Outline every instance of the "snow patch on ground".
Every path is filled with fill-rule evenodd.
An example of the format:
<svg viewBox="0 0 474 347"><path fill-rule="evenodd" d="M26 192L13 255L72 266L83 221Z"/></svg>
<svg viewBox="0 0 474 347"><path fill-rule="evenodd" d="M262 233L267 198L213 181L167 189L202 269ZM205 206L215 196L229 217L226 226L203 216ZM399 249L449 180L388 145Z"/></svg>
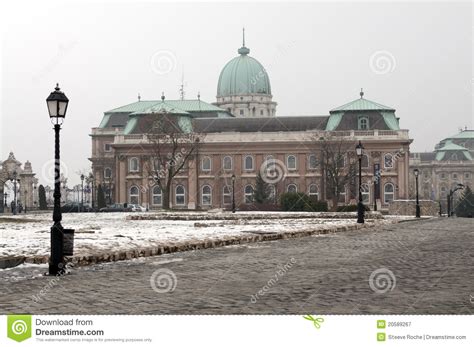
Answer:
<svg viewBox="0 0 474 347"><path fill-rule="evenodd" d="M343 225L355 225L355 219L319 218L304 218L298 219L297 213L294 218L277 219L274 212L268 219L258 219L231 221L207 220L202 222L205 226L195 225L195 221L157 220L131 220L126 217L137 214L131 213L73 213L63 214L62 227L75 229L74 255L90 255L99 253L141 248L156 246L164 243L221 238L225 236L243 235L242 233L256 234L265 233L278 233L292 231L314 230ZM48 255L50 251L50 229L52 224L51 215L38 213L5 217L0 220L0 258L12 256L41 256Z"/></svg>

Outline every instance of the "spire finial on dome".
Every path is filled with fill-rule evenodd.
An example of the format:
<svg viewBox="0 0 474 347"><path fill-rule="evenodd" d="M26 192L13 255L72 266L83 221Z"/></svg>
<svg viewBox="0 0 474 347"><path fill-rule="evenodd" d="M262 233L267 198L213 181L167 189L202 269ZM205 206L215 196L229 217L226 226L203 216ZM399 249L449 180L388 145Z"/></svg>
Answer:
<svg viewBox="0 0 474 347"><path fill-rule="evenodd" d="M363 88L361 88L360 95L360 96L362 99L364 95Z"/></svg>
<svg viewBox="0 0 474 347"><path fill-rule="evenodd" d="M161 100L164 101L165 100L165 96L163 91L162 93Z"/></svg>
<svg viewBox="0 0 474 347"><path fill-rule="evenodd" d="M242 43L243 43L242 47L238 49L238 53L241 55L245 55L249 54L250 50L246 47L245 46L245 28L242 28L242 39L243 39Z"/></svg>

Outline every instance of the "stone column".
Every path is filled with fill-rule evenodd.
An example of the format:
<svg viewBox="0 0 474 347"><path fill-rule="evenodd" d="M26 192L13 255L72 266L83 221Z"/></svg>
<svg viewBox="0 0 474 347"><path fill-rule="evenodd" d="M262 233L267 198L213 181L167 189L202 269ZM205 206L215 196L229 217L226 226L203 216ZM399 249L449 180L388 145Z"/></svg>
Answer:
<svg viewBox="0 0 474 347"><path fill-rule="evenodd" d="M198 172L197 167L197 155L192 156L188 161L188 196L188 209L195 209L196 207L196 203L197 191L196 193L197 179Z"/></svg>

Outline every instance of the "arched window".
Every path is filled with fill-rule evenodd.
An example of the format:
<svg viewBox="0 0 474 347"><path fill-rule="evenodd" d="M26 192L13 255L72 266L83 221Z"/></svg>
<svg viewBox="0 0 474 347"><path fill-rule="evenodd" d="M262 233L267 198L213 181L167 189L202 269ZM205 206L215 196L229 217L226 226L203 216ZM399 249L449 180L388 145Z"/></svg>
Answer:
<svg viewBox="0 0 474 347"><path fill-rule="evenodd" d="M201 198L201 202L203 206L205 205L207 206L212 205L212 190L210 186L208 185L206 185L202 187Z"/></svg>
<svg viewBox="0 0 474 347"><path fill-rule="evenodd" d="M362 198L364 204L368 204L370 201L370 187L367 183L363 183L361 186Z"/></svg>
<svg viewBox="0 0 474 347"><path fill-rule="evenodd" d="M202 171L211 171L211 160L210 158L206 156L207 157L203 157L201 161L201 167Z"/></svg>
<svg viewBox="0 0 474 347"><path fill-rule="evenodd" d="M358 129L361 130L368 130L369 128L369 121L368 117L363 116L358 118Z"/></svg>
<svg viewBox="0 0 474 347"><path fill-rule="evenodd" d="M395 200L394 199L394 195L395 189L393 184L391 183L387 183L384 187L384 203L387 204L391 201Z"/></svg>
<svg viewBox="0 0 474 347"><path fill-rule="evenodd" d="M112 176L112 169L108 167L106 169L105 167L104 174L104 178L111 178Z"/></svg>
<svg viewBox="0 0 474 347"><path fill-rule="evenodd" d="M288 155L287 158L287 168L290 170L296 170L297 166L296 161L296 156L292 155Z"/></svg>
<svg viewBox="0 0 474 347"><path fill-rule="evenodd" d="M318 164L316 155L312 154L308 156L308 168L311 169L316 169Z"/></svg>
<svg viewBox="0 0 474 347"><path fill-rule="evenodd" d="M246 185L244 189L244 202L247 203L252 203L253 201L253 194L254 190L252 186L250 185Z"/></svg>
<svg viewBox="0 0 474 347"><path fill-rule="evenodd" d="M393 168L393 158L392 154L385 154L384 159L384 167L387 168Z"/></svg>
<svg viewBox="0 0 474 347"><path fill-rule="evenodd" d="M152 204L155 205L162 205L162 191L160 187L158 186L154 186L152 192Z"/></svg>
<svg viewBox="0 0 474 347"><path fill-rule="evenodd" d="M138 158L134 157L129 159L129 171L132 172L138 172L139 170L139 162Z"/></svg>
<svg viewBox="0 0 474 347"><path fill-rule="evenodd" d="M223 187L223 204L226 205L230 205L232 202L231 189L227 185Z"/></svg>
<svg viewBox="0 0 474 347"><path fill-rule="evenodd" d="M296 193L297 191L297 186L294 184L289 184L287 187L287 192L292 193Z"/></svg>
<svg viewBox="0 0 474 347"><path fill-rule="evenodd" d="M233 163L232 162L232 157L228 156L225 156L223 159L223 165L222 165L224 170L232 170Z"/></svg>
<svg viewBox="0 0 474 347"><path fill-rule="evenodd" d="M245 156L244 161L244 169L247 170L253 170L254 168L254 160L252 156L248 155L249 156Z"/></svg>
<svg viewBox="0 0 474 347"><path fill-rule="evenodd" d="M184 205L185 203L185 190L184 186L180 185L177 185L175 189L175 204L178 205Z"/></svg>
<svg viewBox="0 0 474 347"><path fill-rule="evenodd" d="M319 200L319 197L318 188L316 184L311 184L310 186L309 184L308 193L309 197L313 199L314 200Z"/></svg>
<svg viewBox="0 0 474 347"><path fill-rule="evenodd" d="M441 197L445 198L447 196L446 191L446 187L441 187L440 191L441 193Z"/></svg>
<svg viewBox="0 0 474 347"><path fill-rule="evenodd" d="M369 166L369 159L368 155L364 154L362 157L361 163L363 168L368 168Z"/></svg>
<svg viewBox="0 0 474 347"><path fill-rule="evenodd" d="M129 192L129 203L132 204L139 204L139 188L136 186L131 186Z"/></svg>

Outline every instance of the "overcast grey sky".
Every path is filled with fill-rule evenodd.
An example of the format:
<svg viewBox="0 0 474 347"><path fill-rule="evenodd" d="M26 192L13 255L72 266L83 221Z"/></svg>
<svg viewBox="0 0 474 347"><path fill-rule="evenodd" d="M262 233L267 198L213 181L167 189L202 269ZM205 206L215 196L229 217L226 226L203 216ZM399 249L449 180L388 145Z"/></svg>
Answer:
<svg viewBox="0 0 474 347"><path fill-rule="evenodd" d="M136 101L139 92L143 100L159 98L163 91L168 99L177 98L183 68L187 98L195 98L199 90L203 101L214 102L219 73L227 61L237 55L236 51L241 45L241 27L246 27L246 43L254 57L266 67L277 106L277 116L298 115L325 115L332 109L358 97L360 87L364 88L366 98L396 108L401 127L409 130L414 141L412 151L432 150L436 142L457 132L459 127L473 128L472 19L472 6L470 2L379 3L369 2L335 3L217 3L93 2L74 3L37 1L30 3L3 1L0 5L0 22L2 32L0 153L3 160L12 149L20 161L30 160L41 182L48 178L53 154L53 132L49 121L45 100L57 81L71 100L62 133L62 158L66 165L70 183L78 183L77 170L88 169L91 149L90 129L99 125L104 111ZM157 66L161 59L169 58L170 65Z"/></svg>

